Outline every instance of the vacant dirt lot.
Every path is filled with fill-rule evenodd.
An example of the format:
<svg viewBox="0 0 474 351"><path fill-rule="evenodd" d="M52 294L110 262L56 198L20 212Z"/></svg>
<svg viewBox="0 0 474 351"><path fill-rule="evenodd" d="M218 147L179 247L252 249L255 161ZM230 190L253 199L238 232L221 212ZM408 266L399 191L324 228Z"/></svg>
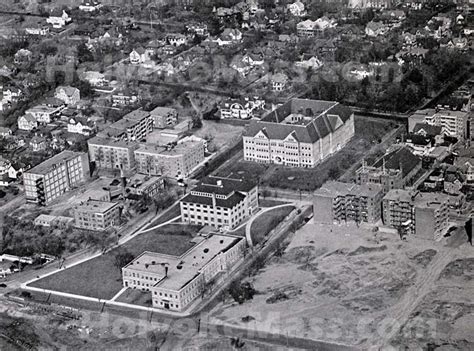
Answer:
<svg viewBox="0 0 474 351"><path fill-rule="evenodd" d="M310 223L297 232L281 257L273 257L256 276L248 278L259 293L251 300L239 306L229 299L211 312L214 321L288 335L358 346L364 348L388 343L424 296L432 290L434 283L445 266L458 254L465 254L466 248L448 248L442 243L412 240L403 242L388 234L374 233L371 229L353 226L318 225Z"/></svg>

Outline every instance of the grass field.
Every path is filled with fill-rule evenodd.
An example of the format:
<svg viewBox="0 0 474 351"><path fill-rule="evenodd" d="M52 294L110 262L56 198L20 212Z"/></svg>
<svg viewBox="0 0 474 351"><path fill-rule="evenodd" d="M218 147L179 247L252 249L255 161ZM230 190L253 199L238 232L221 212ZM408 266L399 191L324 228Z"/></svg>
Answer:
<svg viewBox="0 0 474 351"><path fill-rule="evenodd" d="M201 227L185 225L171 224L154 231L138 235L120 247L105 254L32 283L31 286L41 288L75 294L104 299L111 299L122 287L121 268L114 265L115 255L121 251L127 251L136 256L145 251L150 251L175 255L181 255L194 245L190 240L193 236Z"/></svg>
<svg viewBox="0 0 474 351"><path fill-rule="evenodd" d="M273 229L287 216L293 211L294 207L292 206L287 206L285 207L277 208L266 213L262 215L255 219L251 226L251 230L252 240L254 244L261 242L269 232Z"/></svg>
<svg viewBox="0 0 474 351"><path fill-rule="evenodd" d="M159 217L152 222L149 226L149 228L153 227L166 222L178 216L180 216L180 207L179 202L172 207L168 209L166 213L159 213L158 215Z"/></svg>

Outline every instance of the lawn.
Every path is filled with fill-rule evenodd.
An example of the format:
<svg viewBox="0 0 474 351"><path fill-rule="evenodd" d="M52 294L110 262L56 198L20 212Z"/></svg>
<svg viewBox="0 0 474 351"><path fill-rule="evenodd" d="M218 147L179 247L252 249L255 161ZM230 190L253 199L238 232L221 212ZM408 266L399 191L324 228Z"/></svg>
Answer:
<svg viewBox="0 0 474 351"><path fill-rule="evenodd" d="M238 162L233 162L227 163L222 167L217 170L214 175L219 176L226 177L230 176L234 174L240 177L245 177L246 179L250 179L254 181L257 181L263 177L271 165L244 161L240 161Z"/></svg>
<svg viewBox="0 0 474 351"><path fill-rule="evenodd" d="M121 269L114 264L116 254L121 251L127 251L136 256L145 251L150 251L175 255L181 255L195 245L190 242L191 237L200 230L201 226L195 226L175 224L170 224L153 231L141 234L132 239L120 247L112 250L105 254L42 279L41 279L29 285L40 288L104 299L111 299L122 287Z"/></svg>
<svg viewBox="0 0 474 351"><path fill-rule="evenodd" d="M277 208L257 217L252 224L251 229L252 240L254 244L261 242L269 232L273 229L287 216L294 210L294 206L287 206L285 207Z"/></svg>
<svg viewBox="0 0 474 351"><path fill-rule="evenodd" d="M148 292L144 292L140 290L128 288L128 289L121 294L116 300L116 301L126 303L143 306L146 307L151 307L152 305L152 301L151 294Z"/></svg>

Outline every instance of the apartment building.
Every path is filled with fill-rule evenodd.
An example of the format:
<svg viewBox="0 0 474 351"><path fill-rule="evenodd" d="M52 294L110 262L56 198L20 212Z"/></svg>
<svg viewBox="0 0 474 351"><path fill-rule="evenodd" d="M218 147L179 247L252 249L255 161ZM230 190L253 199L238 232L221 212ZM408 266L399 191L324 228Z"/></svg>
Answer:
<svg viewBox="0 0 474 351"><path fill-rule="evenodd" d="M154 128L162 129L171 128L178 123L178 114L177 110L173 108L161 107L157 107L149 113L152 117L154 124Z"/></svg>
<svg viewBox="0 0 474 351"><path fill-rule="evenodd" d="M121 209L119 204L111 202L95 200L88 200L88 201L79 205L74 208L74 215L75 227L82 229L97 231L104 231L120 223L120 215Z"/></svg>
<svg viewBox="0 0 474 351"><path fill-rule="evenodd" d="M131 112L118 121L109 126L105 131L101 133L104 136L111 137L118 140L124 140L129 142L134 141L139 141L145 139L146 136L153 131L153 119L149 112L139 109Z"/></svg>
<svg viewBox="0 0 474 351"><path fill-rule="evenodd" d="M415 176L419 172L422 167L422 160L416 156L406 147L401 147L385 154L382 158L377 161L371 166L367 166L367 164L364 160L361 167L356 171L357 183L361 185L366 184L378 184L382 185L384 193L386 193L391 190L404 188Z"/></svg>
<svg viewBox="0 0 474 351"><path fill-rule="evenodd" d="M412 132L417 123L425 123L437 126L441 126L443 133L449 136L458 138L459 139L467 139L469 136L468 126L469 112L465 111L456 111L445 109L437 108L435 109L429 109L419 110L409 117L409 132Z"/></svg>
<svg viewBox="0 0 474 351"><path fill-rule="evenodd" d="M192 189L190 193L180 201L181 217L183 222L201 225L207 225L224 230L229 230L234 228L253 213L258 207L258 187L256 183L252 181L244 179L209 176L203 179L199 185Z"/></svg>
<svg viewBox="0 0 474 351"><path fill-rule="evenodd" d="M151 176L140 174L134 174L131 178L127 180L127 192L140 196L147 196L151 198L156 196L163 190L165 185L163 177L159 177Z"/></svg>
<svg viewBox="0 0 474 351"><path fill-rule="evenodd" d="M204 160L204 143L196 140L190 140L188 141L176 144L172 143L164 147L163 146L143 144L134 153L138 172L143 174L152 175L160 175L180 179L188 176L192 170Z"/></svg>
<svg viewBox="0 0 474 351"><path fill-rule="evenodd" d="M176 311L182 311L189 307L196 299L201 298L206 285L220 273L228 272L242 259L246 244L245 238L227 235L212 235L199 243L181 256L174 256L150 252L145 252L136 258L122 269L123 286L151 292L152 304L154 308Z"/></svg>
<svg viewBox="0 0 474 351"><path fill-rule="evenodd" d="M377 222L381 217L381 204L383 196L383 190L381 185L377 184L367 184L361 185L350 183L345 183L334 181L327 182L313 194L313 201L314 221L319 223L350 222L352 221L358 223L364 222L373 223Z"/></svg>
<svg viewBox="0 0 474 351"><path fill-rule="evenodd" d="M23 175L26 198L28 202L36 203L43 206L65 193L69 191L74 187L86 181L89 177L89 159L87 153L64 151L49 159L27 171Z"/></svg>
<svg viewBox="0 0 474 351"><path fill-rule="evenodd" d="M388 191L383 200L383 220L384 224L397 229L402 237L412 235L425 239L434 240L440 240L449 228L449 200L447 195L440 193L424 193L398 189Z"/></svg>
<svg viewBox="0 0 474 351"><path fill-rule="evenodd" d="M134 142L129 142L121 140L115 140L111 138L106 138L99 136L97 136L88 140L88 148L90 160L91 162L95 162L96 167L108 169L118 169L129 170L135 167L134 150L138 149L138 144Z"/></svg>
<svg viewBox="0 0 474 351"><path fill-rule="evenodd" d="M258 121L251 121L243 136L244 150L244 160L262 163L272 163L295 167L314 167L326 158L344 147L354 135L354 114L350 109L336 102L304 99L292 99L271 112Z"/></svg>

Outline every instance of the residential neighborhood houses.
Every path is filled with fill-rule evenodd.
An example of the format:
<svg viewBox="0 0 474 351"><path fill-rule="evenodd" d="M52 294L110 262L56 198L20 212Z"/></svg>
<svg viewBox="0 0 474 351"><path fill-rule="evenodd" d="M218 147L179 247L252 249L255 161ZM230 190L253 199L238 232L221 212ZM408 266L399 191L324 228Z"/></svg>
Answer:
<svg viewBox="0 0 474 351"><path fill-rule="evenodd" d="M282 349L349 349L422 348L436 344L466 350L474 347L469 327L470 289L474 180L474 132L472 60L473 39L472 4L466 1L451 2L363 0L319 2L305 1L127 1L120 5L108 0L82 0L76 3L53 1L32 2L20 0L0 4L0 298L0 303L10 306L0 317L3 343L29 349L85 346L89 349L120 348L126 342L88 315L144 319L129 341L134 349L150 348L264 349L270 344ZM419 326L415 317L430 318L440 331L437 335L405 332ZM193 320L190 335L160 334L172 325L172 321ZM337 325L348 332L334 337L313 334ZM70 318L51 309L70 309ZM376 321L361 329L359 319ZM228 335L219 335L220 327L228 329ZM16 328L18 317L26 327ZM68 330L68 338L58 332Z"/></svg>

